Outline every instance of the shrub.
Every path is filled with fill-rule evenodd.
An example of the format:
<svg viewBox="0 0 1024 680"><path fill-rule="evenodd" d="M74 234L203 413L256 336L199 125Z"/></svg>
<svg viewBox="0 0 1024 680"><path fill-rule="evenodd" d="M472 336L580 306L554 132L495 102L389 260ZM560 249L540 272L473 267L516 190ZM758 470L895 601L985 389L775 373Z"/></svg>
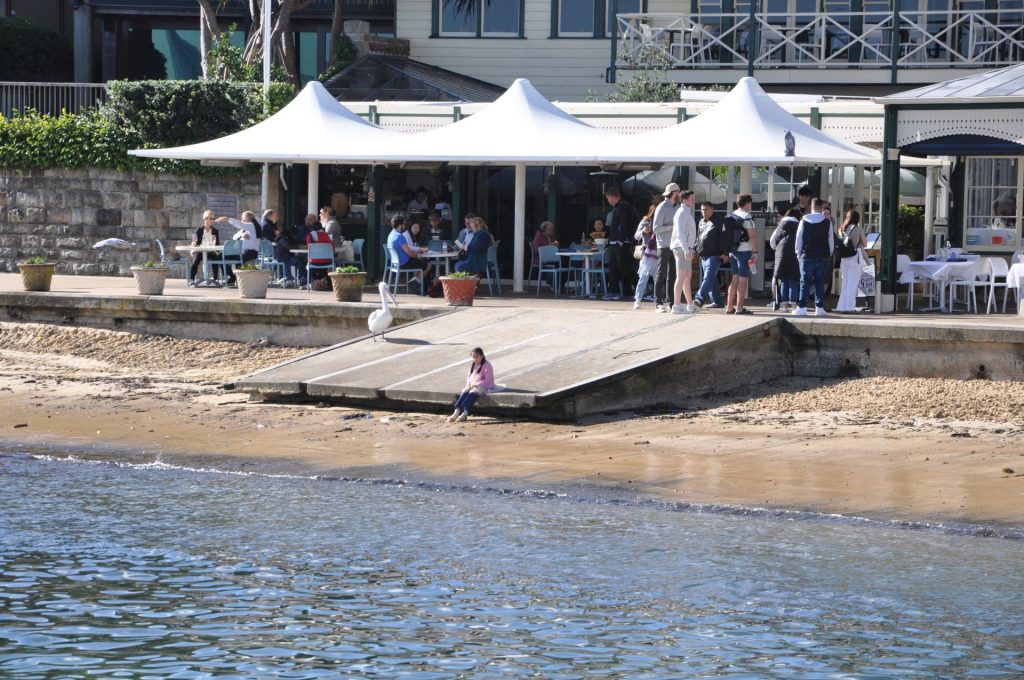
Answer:
<svg viewBox="0 0 1024 680"><path fill-rule="evenodd" d="M466 271L458 271L447 274L447 278L458 279L464 279L476 277L476 274Z"/></svg>
<svg viewBox="0 0 1024 680"><path fill-rule="evenodd" d="M900 204L899 209L896 236L896 252L909 254L913 260L923 257L924 237L924 212L922 207Z"/></svg>
<svg viewBox="0 0 1024 680"><path fill-rule="evenodd" d="M358 267L351 265L345 266L336 268L336 273L342 273L346 274L361 273Z"/></svg>
<svg viewBox="0 0 1024 680"><path fill-rule="evenodd" d="M235 271L257 271L261 269L259 265L254 263L248 263L243 265L235 267Z"/></svg>
<svg viewBox="0 0 1024 680"><path fill-rule="evenodd" d="M66 82L73 80L73 47L70 39L46 28L24 19L0 17L0 81L21 81Z"/></svg>
<svg viewBox="0 0 1024 680"><path fill-rule="evenodd" d="M32 265L43 265L47 263L44 257L38 256L34 256L26 259L21 264Z"/></svg>
<svg viewBox="0 0 1024 680"><path fill-rule="evenodd" d="M336 49L332 60L325 68L324 72L319 75L317 79L321 82L325 82L351 64L357 59L358 55L357 49L349 36L343 33L340 37L336 45Z"/></svg>
<svg viewBox="0 0 1024 680"><path fill-rule="evenodd" d="M151 260L147 260L143 265L137 265L141 268L150 269L167 269L164 265Z"/></svg>

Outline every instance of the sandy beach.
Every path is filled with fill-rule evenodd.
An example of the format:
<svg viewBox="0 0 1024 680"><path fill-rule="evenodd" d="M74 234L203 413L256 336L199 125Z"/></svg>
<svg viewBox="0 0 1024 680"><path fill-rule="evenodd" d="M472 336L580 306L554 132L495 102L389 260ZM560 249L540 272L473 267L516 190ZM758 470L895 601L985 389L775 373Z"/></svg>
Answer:
<svg viewBox="0 0 1024 680"><path fill-rule="evenodd" d="M222 383L308 351L303 349L155 337L77 327L5 323L0 325L0 434L8 450L45 447L91 457L117 456L245 470L503 486L520 489L546 489L584 495L598 489L618 497L763 508L808 510L885 519L938 522L995 523L1024 528L1024 383L890 378L831 381L794 378L756 386L714 399L694 399L676 411L615 413L574 424L537 423L478 416L454 426L437 414L385 412L336 406L261 403L224 389Z"/></svg>

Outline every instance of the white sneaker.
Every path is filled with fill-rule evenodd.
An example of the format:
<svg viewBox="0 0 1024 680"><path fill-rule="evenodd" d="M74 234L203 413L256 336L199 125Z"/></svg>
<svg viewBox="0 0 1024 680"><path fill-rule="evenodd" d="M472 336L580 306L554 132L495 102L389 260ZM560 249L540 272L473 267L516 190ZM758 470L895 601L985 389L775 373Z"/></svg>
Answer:
<svg viewBox="0 0 1024 680"><path fill-rule="evenodd" d="M699 311L699 308L694 304L688 304L686 307L686 311L689 313L695 313Z"/></svg>
<svg viewBox="0 0 1024 680"><path fill-rule="evenodd" d="M637 310L641 309L641 303L639 302L634 302L633 308Z"/></svg>
<svg viewBox="0 0 1024 680"><path fill-rule="evenodd" d="M797 307L792 313L793 316L804 317L809 316L805 307Z"/></svg>
<svg viewBox="0 0 1024 680"><path fill-rule="evenodd" d="M451 415L447 418L447 422L451 423L455 422L460 414L460 410L455 410L452 415Z"/></svg>
<svg viewBox="0 0 1024 680"><path fill-rule="evenodd" d="M657 313L665 313L669 310L667 310L665 305L657 305L656 310Z"/></svg>
<svg viewBox="0 0 1024 680"><path fill-rule="evenodd" d="M456 419L458 421L466 421L468 418L469 412L464 410L461 413Z"/></svg>
<svg viewBox="0 0 1024 680"><path fill-rule="evenodd" d="M826 317L827 313L825 309L820 307L816 307L815 312L815 316L818 317Z"/></svg>
<svg viewBox="0 0 1024 680"><path fill-rule="evenodd" d="M671 307L671 314L685 314L690 313L686 306L681 304L676 304Z"/></svg>

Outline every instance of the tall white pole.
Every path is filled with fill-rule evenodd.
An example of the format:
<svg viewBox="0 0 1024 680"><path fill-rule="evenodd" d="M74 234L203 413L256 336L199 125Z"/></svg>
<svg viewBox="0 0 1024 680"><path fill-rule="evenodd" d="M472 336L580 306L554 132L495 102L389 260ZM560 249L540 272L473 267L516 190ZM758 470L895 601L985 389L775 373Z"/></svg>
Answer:
<svg viewBox="0 0 1024 680"><path fill-rule="evenodd" d="M516 163L515 168L514 214L514 247L513 292L520 293L524 291L524 266L526 235L525 216L526 188L526 167L524 163Z"/></svg>
<svg viewBox="0 0 1024 680"><path fill-rule="evenodd" d="M271 63L272 55L270 43L271 35L271 0L263 0L263 88L264 110L265 114L269 112L269 98ZM261 211L268 209L269 195L269 164L264 163L262 168L261 187Z"/></svg>
<svg viewBox="0 0 1024 680"><path fill-rule="evenodd" d="M929 166L926 170L926 174L924 214L925 235L924 240L924 257L930 254L934 251L933 246L933 228L936 216L936 200L937 196L936 185L938 184L937 177L939 168L934 166Z"/></svg>
<svg viewBox="0 0 1024 680"><path fill-rule="evenodd" d="M308 165L308 178L307 201L307 213L317 214L319 197L318 187L319 183L319 165L318 161L310 161Z"/></svg>

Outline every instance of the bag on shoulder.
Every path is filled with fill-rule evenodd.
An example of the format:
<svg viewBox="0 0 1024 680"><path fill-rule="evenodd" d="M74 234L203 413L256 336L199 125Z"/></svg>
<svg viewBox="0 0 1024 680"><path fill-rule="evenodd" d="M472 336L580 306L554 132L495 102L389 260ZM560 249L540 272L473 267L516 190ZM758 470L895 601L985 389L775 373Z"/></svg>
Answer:
<svg viewBox="0 0 1024 680"><path fill-rule="evenodd" d="M839 239L835 246L835 253L837 258L842 259L853 256L857 253L857 249L848 234Z"/></svg>
<svg viewBox="0 0 1024 680"><path fill-rule="evenodd" d="M749 236L744 225L744 221L736 215L730 213L724 217L725 231L731 234L731 250L735 251L740 244L749 240Z"/></svg>
<svg viewBox="0 0 1024 680"><path fill-rule="evenodd" d="M642 260L644 256L645 248L644 244L642 243L634 246L633 256L635 260Z"/></svg>

